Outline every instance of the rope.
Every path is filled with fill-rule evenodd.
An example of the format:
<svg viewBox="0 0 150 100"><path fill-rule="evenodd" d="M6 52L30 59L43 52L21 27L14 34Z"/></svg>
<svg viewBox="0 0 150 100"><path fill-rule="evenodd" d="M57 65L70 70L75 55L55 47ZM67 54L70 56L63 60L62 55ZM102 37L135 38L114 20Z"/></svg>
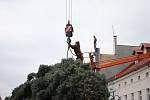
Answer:
<svg viewBox="0 0 150 100"><path fill-rule="evenodd" d="M66 0L66 25L69 19L71 24L72 22L72 0Z"/></svg>
<svg viewBox="0 0 150 100"><path fill-rule="evenodd" d="M66 1L66 25L68 20L67 16L68 18L68 13L67 8L68 10L67 4L68 4L67 0Z"/></svg>
<svg viewBox="0 0 150 100"><path fill-rule="evenodd" d="M68 46L67 55L67 59L68 57L68 52L70 47L69 46L70 42L71 44L71 40L68 36L67 41Z"/></svg>
<svg viewBox="0 0 150 100"><path fill-rule="evenodd" d="M69 10L68 8L69 11L68 20L70 20L70 0L69 1Z"/></svg>
<svg viewBox="0 0 150 100"><path fill-rule="evenodd" d="M72 25L72 0L70 0L70 7L71 5L70 10L71 10L70 15L70 20Z"/></svg>
<svg viewBox="0 0 150 100"><path fill-rule="evenodd" d="M77 55L73 53L69 46L68 45L67 56L68 59L68 53L70 49L71 54L75 56L77 56Z"/></svg>
<svg viewBox="0 0 150 100"><path fill-rule="evenodd" d="M73 53L71 49L70 48L70 53L71 51L72 55L77 56L77 55Z"/></svg>
<svg viewBox="0 0 150 100"><path fill-rule="evenodd" d="M66 25L68 22L69 19L71 24L72 22L72 0L66 0ZM68 54L69 50L70 49L70 52L75 56L76 56L71 50L70 48L68 44L67 54L67 58L68 58ZM67 43L71 43L71 41L69 37L67 40Z"/></svg>
<svg viewBox="0 0 150 100"><path fill-rule="evenodd" d="M67 60L68 58L68 54L70 47L68 45L67 56Z"/></svg>

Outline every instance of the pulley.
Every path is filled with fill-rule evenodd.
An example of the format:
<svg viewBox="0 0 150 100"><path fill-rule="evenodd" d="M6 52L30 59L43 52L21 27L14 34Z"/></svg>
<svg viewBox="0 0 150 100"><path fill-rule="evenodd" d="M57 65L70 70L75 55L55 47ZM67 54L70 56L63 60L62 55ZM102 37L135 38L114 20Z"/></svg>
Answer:
<svg viewBox="0 0 150 100"><path fill-rule="evenodd" d="M71 37L73 36L73 27L71 23L72 21L72 0L66 0L66 25L65 29L66 37L70 38Z"/></svg>
<svg viewBox="0 0 150 100"><path fill-rule="evenodd" d="M73 28L71 24L70 25L70 21L68 21L68 24L67 22L65 30L66 36L66 37L70 37L69 38L73 36Z"/></svg>

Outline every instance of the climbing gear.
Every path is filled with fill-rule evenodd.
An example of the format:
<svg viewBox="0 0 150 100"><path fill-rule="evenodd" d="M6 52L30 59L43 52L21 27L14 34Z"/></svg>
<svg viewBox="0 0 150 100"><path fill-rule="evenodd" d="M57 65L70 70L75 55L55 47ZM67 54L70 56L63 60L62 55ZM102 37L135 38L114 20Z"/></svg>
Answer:
<svg viewBox="0 0 150 100"><path fill-rule="evenodd" d="M72 44L71 43L71 40L68 36L67 41L68 45Z"/></svg>

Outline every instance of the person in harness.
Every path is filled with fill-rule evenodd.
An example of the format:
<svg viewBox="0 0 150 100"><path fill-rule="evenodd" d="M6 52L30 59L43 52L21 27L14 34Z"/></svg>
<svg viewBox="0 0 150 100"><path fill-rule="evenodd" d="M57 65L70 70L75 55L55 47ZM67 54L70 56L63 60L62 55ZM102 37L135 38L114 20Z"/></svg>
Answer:
<svg viewBox="0 0 150 100"><path fill-rule="evenodd" d="M71 23L70 25L70 20L68 20L68 24L67 22L65 30L66 36L67 37L69 38L73 36L73 27Z"/></svg>
<svg viewBox="0 0 150 100"><path fill-rule="evenodd" d="M90 61L90 65L92 69L94 69L96 65L95 64L94 60L94 56L90 51L89 55Z"/></svg>
<svg viewBox="0 0 150 100"><path fill-rule="evenodd" d="M68 44L70 48L71 47L73 49L77 57L76 59L80 59L82 62L84 58L83 59L83 55L80 49L80 44L78 40L75 44L76 45L71 45L70 43Z"/></svg>

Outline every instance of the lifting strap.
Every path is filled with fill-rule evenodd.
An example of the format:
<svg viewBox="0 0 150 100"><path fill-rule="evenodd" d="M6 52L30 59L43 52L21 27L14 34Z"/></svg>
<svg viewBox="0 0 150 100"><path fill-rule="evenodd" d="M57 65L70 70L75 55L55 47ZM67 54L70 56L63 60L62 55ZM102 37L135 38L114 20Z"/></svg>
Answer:
<svg viewBox="0 0 150 100"><path fill-rule="evenodd" d="M66 25L65 32L66 34L68 47L67 52L67 59L68 57L69 48L71 50L69 45L71 42L70 36L71 38L73 36L73 32L72 21L72 0L66 0ZM72 53L72 52L71 51L71 53Z"/></svg>
<svg viewBox="0 0 150 100"><path fill-rule="evenodd" d="M69 20L71 25L72 21L72 0L66 0L66 24L67 24Z"/></svg>

